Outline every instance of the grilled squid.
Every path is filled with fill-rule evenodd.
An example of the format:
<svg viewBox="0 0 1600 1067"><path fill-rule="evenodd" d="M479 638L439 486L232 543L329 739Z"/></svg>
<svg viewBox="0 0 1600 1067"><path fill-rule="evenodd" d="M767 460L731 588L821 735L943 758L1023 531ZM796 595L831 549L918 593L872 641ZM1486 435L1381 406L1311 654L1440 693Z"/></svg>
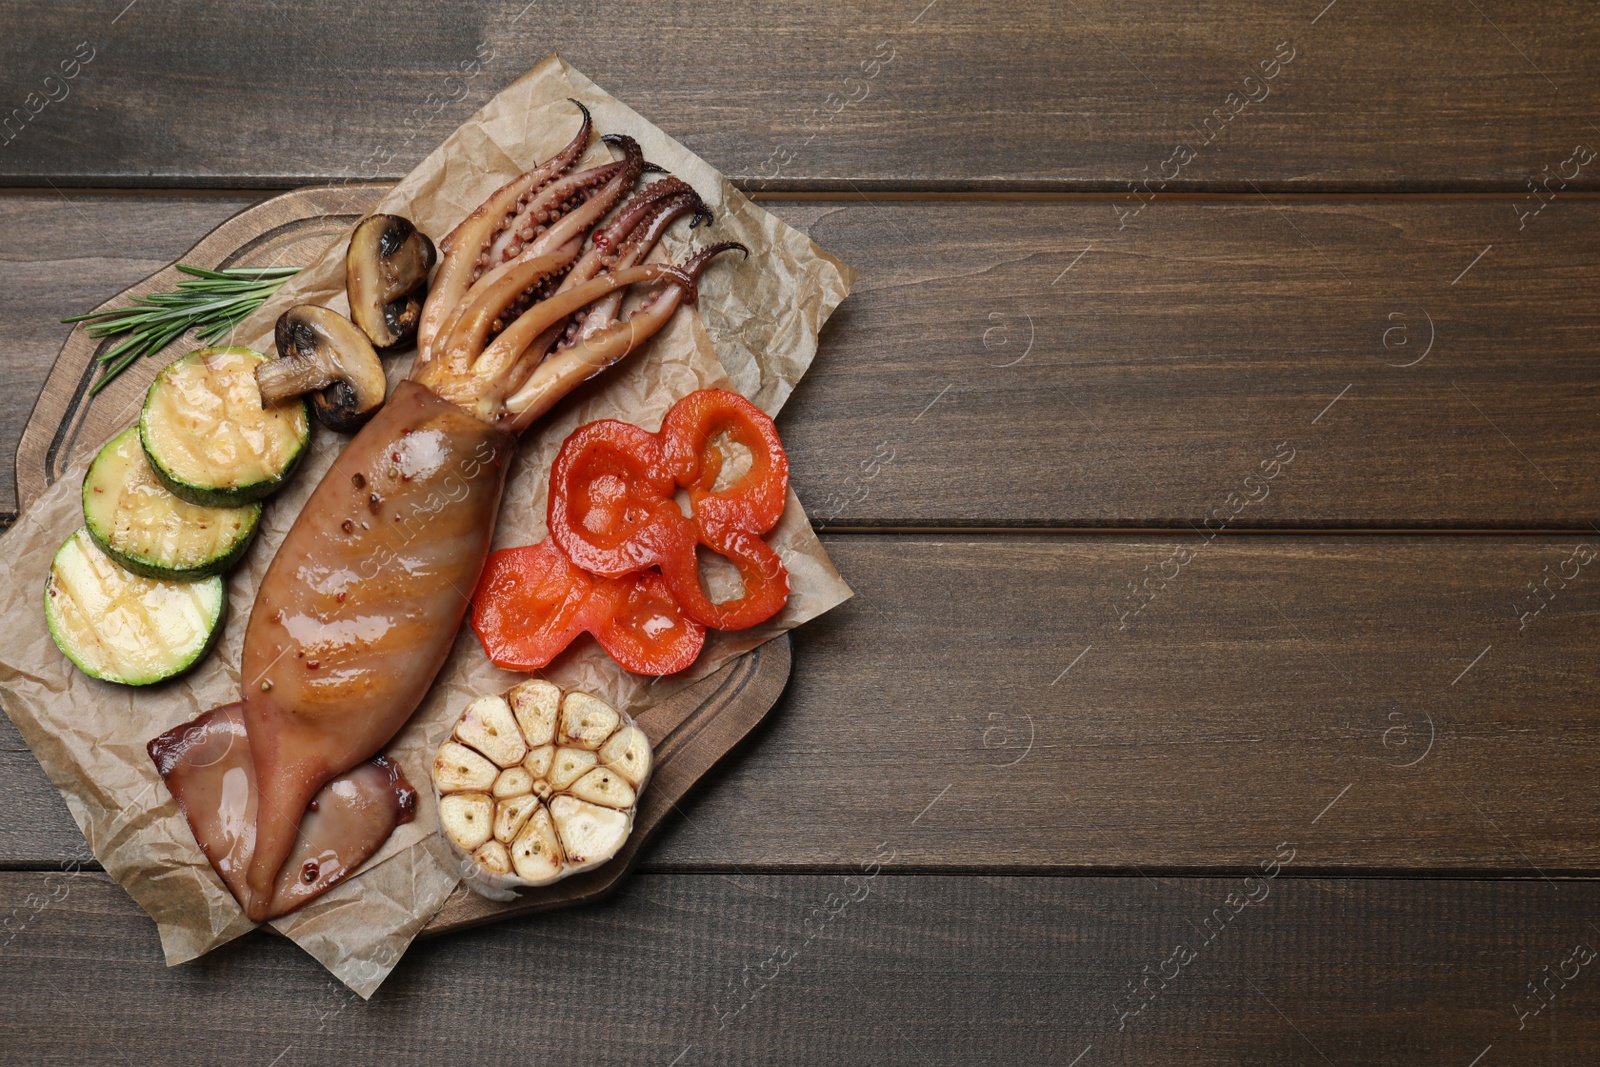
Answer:
<svg viewBox="0 0 1600 1067"><path fill-rule="evenodd" d="M585 380L642 347L696 291L697 278L720 253L742 245L713 243L678 265L644 262L659 236L677 218L709 219L702 201L684 182L665 176L626 196L651 167L630 138L609 138L624 158L572 173L593 133L586 110L576 137L552 159L501 187L438 244L443 254L418 321L418 356L413 370L329 468L282 543L259 588L244 640L240 699L152 740L150 753L207 857L251 919L259 921L297 908L355 871L414 810L415 792L381 752L418 707L450 652L489 549L506 476L515 453L515 436ZM633 285L647 288L635 311L623 316L623 295Z"/></svg>

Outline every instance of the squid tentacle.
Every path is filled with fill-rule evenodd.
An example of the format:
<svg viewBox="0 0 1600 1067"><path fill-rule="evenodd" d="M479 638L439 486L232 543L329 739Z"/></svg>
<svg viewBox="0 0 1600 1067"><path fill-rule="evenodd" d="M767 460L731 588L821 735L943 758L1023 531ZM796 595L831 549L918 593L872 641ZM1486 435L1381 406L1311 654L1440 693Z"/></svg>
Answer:
<svg viewBox="0 0 1600 1067"><path fill-rule="evenodd" d="M524 264L582 238L636 181L644 165L642 153L632 138L608 139L623 146L626 158L557 180L546 191L550 201L536 201L531 215L512 223L497 239L509 241L497 253L492 247L481 256L482 263L494 262L488 269L480 271L453 311L447 314L435 339L451 337L463 308ZM513 298L500 306L509 310L490 325L492 335L532 304L552 292L558 272L541 274ZM561 269L571 266L570 258Z"/></svg>
<svg viewBox="0 0 1600 1067"><path fill-rule="evenodd" d="M688 184L674 177L651 184L629 201L603 230L596 232L582 258L568 271L553 294L565 291L594 277L641 262L670 223L687 212L694 211L691 227L710 215L700 198ZM622 300L622 292L616 292L603 297L587 311L583 311L560 323L553 324L528 347L527 352L543 357L560 338L574 336L580 324L594 319L598 325L615 317Z"/></svg>
<svg viewBox="0 0 1600 1067"><path fill-rule="evenodd" d="M692 211L691 229L703 219L709 220L711 216L698 196L691 189L686 196L676 196L665 201L654 215L632 233L622 247L617 249L615 258L607 269L614 270L632 266L643 261L669 225L684 213ZM558 349L582 341L617 318L621 308L623 293L617 292L603 298L567 324Z"/></svg>
<svg viewBox="0 0 1600 1067"><path fill-rule="evenodd" d="M640 177L645 165L641 149L633 139L622 135L606 135L601 141L623 150L625 158L562 177L539 192L489 244L487 262L491 267L521 253L524 249L564 243L570 236L587 232Z"/></svg>
<svg viewBox="0 0 1600 1067"><path fill-rule="evenodd" d="M669 282L624 321L614 322L578 345L565 349L539 364L515 392L506 398L504 405L510 417L507 429L516 434L543 415L574 388L630 354L662 328L681 304L695 304L698 294L698 278L710 261L725 251L737 250L749 256L749 249L737 242L722 242L704 248L680 266L666 267L660 276ZM637 271L650 271L658 265L633 266L614 275L619 278Z"/></svg>
<svg viewBox="0 0 1600 1067"><path fill-rule="evenodd" d="M593 132L592 118L587 108L576 100L571 100L583 115L580 128L568 144L544 163L518 176L498 189L441 240L439 245L443 258L430 288L418 330L418 362L430 359L434 340L448 315L455 307L475 278L484 247L500 232L532 193L547 186L571 169L586 149Z"/></svg>
<svg viewBox="0 0 1600 1067"><path fill-rule="evenodd" d="M578 255L579 243L574 239L560 248L539 256L530 256L506 265L497 277L486 277L483 283L471 290L451 318L445 333L436 341L437 357L415 375L424 385L448 376L470 373L473 361L482 350L495 323L504 315L506 306L516 299L527 287L568 267Z"/></svg>

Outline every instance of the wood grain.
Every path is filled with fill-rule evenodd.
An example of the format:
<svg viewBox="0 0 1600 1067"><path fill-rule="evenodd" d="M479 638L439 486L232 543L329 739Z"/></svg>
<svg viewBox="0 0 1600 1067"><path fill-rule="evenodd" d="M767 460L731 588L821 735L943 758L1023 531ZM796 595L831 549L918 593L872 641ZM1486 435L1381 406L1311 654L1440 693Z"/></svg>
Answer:
<svg viewBox="0 0 1600 1067"><path fill-rule="evenodd" d="M1237 0L1186 9L1140 0L989 6L755 2L737 16L685 3L435 5L400 0L364 17L303 0L248 6L20 0L0 36L0 185L262 189L399 176L495 92L553 48L748 188L839 195L770 206L863 272L782 420L802 497L822 526L859 532L967 527L972 535L828 536L857 599L796 634L797 680L752 747L643 850L640 870L607 902L418 943L372 1004L363 1004L287 943L261 935L166 971L149 921L103 873L68 873L84 843L10 724L0 724L0 866L40 868L0 874L0 951L25 982L0 1020L0 1059L19 1062L310 1063L383 1057L397 1062L854 1063L1532 1064L1585 1062L1600 1042L1593 971L1531 994L1581 943L1600 946L1600 873L1592 782L1597 733L1593 567L1563 580L1596 515L1594 290L1600 165L1550 177L1599 140L1596 24L1579 1L1283 5ZM14 403L0 413L0 455L9 455L66 329L56 325L165 264L257 195L152 196L0 195L0 346ZM1566 529L1569 533L1501 536L1179 533L1222 515L1230 528ZM1282 40L1296 57L1217 137L1199 129ZM1225 920L1247 871L1286 846L1296 857L1267 900ZM96 51L61 98L15 128L51 75L83 40ZM1197 959L1134 1016L1129 986L1160 972L1180 943ZM1068 194L1056 202L900 202L879 193ZM1301 197L1296 193L1503 193L1493 199ZM1232 191L1246 198L1141 202L1138 181L1174 194ZM1085 526L1167 528L1173 533L1055 533ZM1293 447L1261 499L1262 465ZM1163 187L1176 142L1196 152ZM867 886L836 918L817 911ZM1050 527L1032 538L977 530Z"/></svg>
<svg viewBox="0 0 1600 1067"><path fill-rule="evenodd" d="M926 871L1213 871L1251 864L1261 850L1286 837L1304 843L1299 866L1322 871L1495 872L1533 879L1600 872L1600 831L1591 789L1600 718L1594 648L1600 637L1600 559L1582 566L1572 555L1579 538L1270 534L1219 537L1208 545L1188 536L925 537L828 536L827 549L857 597L796 632L793 680L758 740L675 818L640 858L645 870L795 871L848 868L883 840L916 830L900 849L900 864ZM0 762L1 864L52 864L82 848L63 805L21 754ZM1545 609L1533 616L1528 583L1575 571L1565 588L1553 577ZM1126 587L1149 578L1154 599L1136 615ZM21 748L8 727L0 747Z"/></svg>
<svg viewBox="0 0 1600 1067"><path fill-rule="evenodd" d="M189 2L114 6L82 0L24 0L11 6L0 54L8 109L38 110L0 154L0 175L15 184L294 186L337 178L398 178L494 93L553 50L738 181L790 189L1126 189L1129 183L1173 173L1174 145L1185 141L1197 152L1168 188L1516 189L1547 165L1556 170L1577 142L1600 143L1589 123L1600 110L1599 32L1583 0L1524 5L1488 0L1467 8L1448 0L1376 5L1231 0L1185 11L1154 0L1029 1L1000 7L882 0L845 6L814 0L755 0L737 15L683 1L637 0L603 6L564 0L457 5L397 0L363 18L310 0L283 0L268 9ZM95 56L71 81L44 83L83 41ZM1268 82L1246 82L1283 42L1295 57ZM1592 165L1572 185L1596 188Z"/></svg>
<svg viewBox="0 0 1600 1067"><path fill-rule="evenodd" d="M1557 201L1521 232L1507 200L1251 197L1243 200L1158 202L1121 232L1106 203L1017 204L807 203L790 211L819 243L864 269L856 290L824 332L822 353L779 424L797 457L795 483L811 514L829 524L859 527L1029 526L1187 527L1201 524L1286 439L1302 456L1269 498L1233 517L1230 527L1588 527L1600 517L1600 457L1590 445L1600 404L1600 336L1591 328L1592 289L1600 277L1600 201Z"/></svg>
<svg viewBox="0 0 1600 1067"><path fill-rule="evenodd" d="M1587 528L1600 519L1600 455L1590 446L1600 401L1600 342L1589 313L1600 272L1600 199L1558 199L1519 232L1511 199L1279 197L1155 203L1121 232L1106 201L1032 202L773 201L767 206L862 271L856 290L825 330L820 355L780 419L800 495L818 525L872 529L1011 526L1198 527L1287 439L1301 455L1267 498L1230 517L1229 527ZM240 204L237 199L0 195L12 284L0 297L0 347L24 354L8 380L31 395L51 348L67 335L56 319L104 300L151 262L122 258L160 231L171 256ZM16 407L0 419L0 450L16 437Z"/></svg>
<svg viewBox="0 0 1600 1067"><path fill-rule="evenodd" d="M1579 943L1596 947L1600 888L1594 882L1431 882L1293 877L1295 862L1274 880L1140 878L900 877L889 864L876 878L637 875L609 902L416 944L371 1002L363 1003L285 941L256 934L189 964L164 970L153 928L122 891L101 874L0 874L0 912L10 912L6 961L31 980L0 1022L7 1059L27 1063L318 1064L381 1057L395 1063L749 1064L928 1063L1271 1065L1461 1065L1494 1047L1485 1063L1572 1064L1600 1041L1600 989L1591 964L1520 1028L1516 1011L1536 1004L1526 985L1556 971ZM1264 898L1224 923L1215 913L1247 891ZM1129 985L1149 976L1151 999L1129 1018ZM1189 964L1163 988L1159 973L1181 944Z"/></svg>

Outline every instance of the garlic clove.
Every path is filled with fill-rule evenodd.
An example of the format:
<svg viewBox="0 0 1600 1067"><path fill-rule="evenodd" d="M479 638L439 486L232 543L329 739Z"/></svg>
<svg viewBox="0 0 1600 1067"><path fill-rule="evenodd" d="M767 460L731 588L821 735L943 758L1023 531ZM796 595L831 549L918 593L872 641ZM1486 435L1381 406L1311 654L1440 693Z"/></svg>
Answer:
<svg viewBox="0 0 1600 1067"><path fill-rule="evenodd" d="M572 796L596 804L618 809L631 808L637 799L634 790L618 773L604 768L598 768L589 772L573 784L568 791Z"/></svg>
<svg viewBox="0 0 1600 1067"><path fill-rule="evenodd" d="M621 717L611 706L588 694L573 691L564 698L561 710L561 733L560 742L591 750L598 750L618 727Z"/></svg>
<svg viewBox="0 0 1600 1067"><path fill-rule="evenodd" d="M458 740L480 752L502 768L514 766L523 760L527 752L527 744L507 701L499 696L491 695L477 698L468 707L456 727L455 735Z"/></svg>
<svg viewBox="0 0 1600 1067"><path fill-rule="evenodd" d="M498 840L490 839L472 853L473 859L490 874L500 876L508 875L512 869L511 856L505 844Z"/></svg>
<svg viewBox="0 0 1600 1067"><path fill-rule="evenodd" d="M446 741L441 747L435 758L433 772L435 783L440 793L471 792L481 792L489 789L499 773L499 768L481 754L454 741Z"/></svg>
<svg viewBox="0 0 1600 1067"><path fill-rule="evenodd" d="M493 832L495 839L507 844L514 842L533 813L539 809L539 799L529 794L501 801L497 806L493 826Z"/></svg>
<svg viewBox="0 0 1600 1067"><path fill-rule="evenodd" d="M511 853L513 866L518 876L530 885L548 884L562 876L565 856L549 812L541 805L534 813L512 846Z"/></svg>
<svg viewBox="0 0 1600 1067"><path fill-rule="evenodd" d="M523 762L523 766L535 780L540 780L548 777L556 749L554 745L545 744L531 750Z"/></svg>
<svg viewBox="0 0 1600 1067"><path fill-rule="evenodd" d="M637 789L647 780L651 770L652 754L648 739L640 727L628 725L614 733L599 750L599 764L614 770L625 778Z"/></svg>
<svg viewBox="0 0 1600 1067"><path fill-rule="evenodd" d="M502 770L495 780L491 789L491 795L498 800L532 793L535 780L524 766L519 765Z"/></svg>
<svg viewBox="0 0 1600 1067"><path fill-rule="evenodd" d="M551 744L555 738L555 727L561 696L561 690L550 682L534 679L520 684L508 692L507 697L526 741L531 746Z"/></svg>
<svg viewBox="0 0 1600 1067"><path fill-rule="evenodd" d="M487 795L479 793L451 794L442 798L439 807L441 824L453 842L464 851L471 852L489 840L491 835L494 810L493 800Z"/></svg>
<svg viewBox="0 0 1600 1067"><path fill-rule="evenodd" d="M609 859L619 851L631 827L631 814L582 801L562 794L550 802L550 813L568 861L569 871L594 866Z"/></svg>
<svg viewBox="0 0 1600 1067"><path fill-rule="evenodd" d="M551 770L547 780L553 789L559 791L567 788L596 765L597 759L596 753L581 749L563 747L556 750Z"/></svg>

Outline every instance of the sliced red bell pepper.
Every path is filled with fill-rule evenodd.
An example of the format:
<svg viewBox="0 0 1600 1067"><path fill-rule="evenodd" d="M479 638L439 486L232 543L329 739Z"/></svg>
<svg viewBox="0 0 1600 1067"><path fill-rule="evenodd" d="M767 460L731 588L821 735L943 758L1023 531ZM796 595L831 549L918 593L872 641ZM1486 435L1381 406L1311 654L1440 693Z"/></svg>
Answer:
<svg viewBox="0 0 1600 1067"><path fill-rule="evenodd" d="M691 543L687 552L662 556L660 569L667 585L682 607L685 616L711 628L726 630L744 629L759 624L777 614L786 604L790 590L788 573L776 552L757 534L733 528L701 533L701 543L734 564L745 590L739 597L714 603L705 591L700 578L698 554Z"/></svg>
<svg viewBox="0 0 1600 1067"><path fill-rule="evenodd" d="M582 632L591 632L610 656L628 671L660 676L685 669L693 663L704 643L704 627L685 617L658 572L647 571L619 578L595 579L573 564L548 538L538 544L495 552L489 557L472 603L472 624L491 662L507 670L532 671L546 666Z"/></svg>
<svg viewBox="0 0 1600 1067"><path fill-rule="evenodd" d="M490 554L472 600L472 624L491 662L506 669L529 671L545 666L589 626L589 597L595 581L575 565L548 540L534 545L498 551Z"/></svg>
<svg viewBox="0 0 1600 1067"><path fill-rule="evenodd" d="M787 457L771 418L741 395L725 390L701 390L682 398L667 414L660 430L662 462L676 483L688 490L697 524L704 530L721 528L763 533L777 524L786 506L789 473ZM750 451L751 464L747 472L723 490L713 490L724 461L716 440L723 436Z"/></svg>
<svg viewBox="0 0 1600 1067"><path fill-rule="evenodd" d="M662 575L654 570L618 578L602 580L594 596L607 598L609 604L604 618L593 631L600 644L616 662L636 674L663 675L685 670L693 664L704 644L705 628L687 617L670 591Z"/></svg>
<svg viewBox="0 0 1600 1067"><path fill-rule="evenodd" d="M662 558L682 551L684 538L693 538L673 497L675 484L662 463L659 436L632 424L612 419L584 424L567 437L552 466L547 518L551 528L575 531L573 536L555 538L571 560L592 574L616 577L653 566Z"/></svg>
<svg viewBox="0 0 1600 1067"><path fill-rule="evenodd" d="M657 435L615 420L588 424L567 438L552 468L547 518L552 537L577 565L597 575L616 577L657 566L687 618L718 629L742 629L769 619L787 603L790 582L780 558L760 537L780 520L787 500L788 461L771 418L742 396L725 390L702 390L683 398L668 412ZM698 548L702 546L730 560L738 570L745 592L721 603L710 601L699 576ZM725 488L715 489L723 464L721 438L738 444L750 453L749 469ZM677 488L685 490L693 514L686 517L674 496Z"/></svg>

